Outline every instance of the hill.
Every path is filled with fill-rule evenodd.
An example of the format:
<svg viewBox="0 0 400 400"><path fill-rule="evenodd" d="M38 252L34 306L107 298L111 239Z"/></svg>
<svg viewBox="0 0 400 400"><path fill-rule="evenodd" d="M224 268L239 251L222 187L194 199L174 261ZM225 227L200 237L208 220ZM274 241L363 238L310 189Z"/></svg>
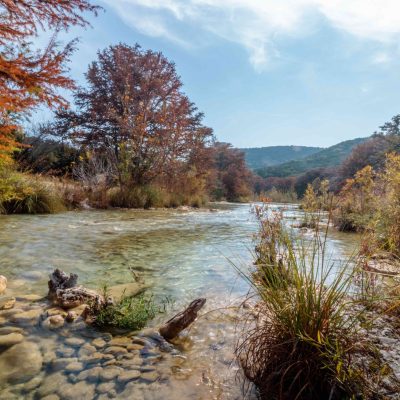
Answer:
<svg viewBox="0 0 400 400"><path fill-rule="evenodd" d="M298 175L306 171L317 168L324 168L337 166L341 164L351 152L354 147L368 139L369 138L358 138L350 140L344 141L325 149L320 150L310 155L303 158L282 163L275 165L257 169L258 174L263 177L285 177Z"/></svg>
<svg viewBox="0 0 400 400"><path fill-rule="evenodd" d="M301 159L322 150L322 148L318 147L296 146L268 146L270 147L250 148L239 149L244 152L247 165L254 170L287 162L289 161Z"/></svg>

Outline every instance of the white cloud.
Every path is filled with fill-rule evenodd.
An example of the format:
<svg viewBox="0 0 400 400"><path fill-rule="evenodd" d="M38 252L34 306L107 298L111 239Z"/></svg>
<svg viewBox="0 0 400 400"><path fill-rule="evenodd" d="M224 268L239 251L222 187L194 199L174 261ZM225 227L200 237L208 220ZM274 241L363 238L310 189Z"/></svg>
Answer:
<svg viewBox="0 0 400 400"><path fill-rule="evenodd" d="M195 40L182 33L182 26L194 26L199 30L239 44L245 47L249 54L250 61L256 69L262 69L270 59L276 57L279 53L274 44L278 37L291 37L308 33L314 22L322 17L333 27L356 37L375 41L387 47L400 38L400 0L394 0L103 0L109 7L114 9L125 22L146 35L162 37L187 46L192 45ZM377 57L376 62L381 62Z"/></svg>

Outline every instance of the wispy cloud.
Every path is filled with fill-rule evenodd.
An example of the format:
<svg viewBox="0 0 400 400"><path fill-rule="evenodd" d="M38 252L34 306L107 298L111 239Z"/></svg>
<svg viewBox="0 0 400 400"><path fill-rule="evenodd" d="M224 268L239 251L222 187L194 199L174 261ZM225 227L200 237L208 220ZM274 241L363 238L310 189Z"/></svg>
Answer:
<svg viewBox="0 0 400 400"><path fill-rule="evenodd" d="M195 38L185 36L185 25L241 45L248 51L250 61L255 68L259 70L266 66L271 59L280 55L276 45L277 39L284 37L292 37L309 33L315 21L323 19L333 27L361 39L376 41L384 47L391 46L400 36L400 2L395 0L228 0L102 0L111 8L115 10L124 22L146 35L165 38L185 46L191 46L196 44ZM379 63L379 56L375 61ZM381 58L381 62L387 61Z"/></svg>

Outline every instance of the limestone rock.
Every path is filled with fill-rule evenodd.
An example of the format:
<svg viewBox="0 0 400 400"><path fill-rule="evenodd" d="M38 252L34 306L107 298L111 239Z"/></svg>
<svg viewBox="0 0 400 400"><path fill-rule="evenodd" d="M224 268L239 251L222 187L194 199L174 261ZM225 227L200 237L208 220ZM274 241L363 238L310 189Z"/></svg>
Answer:
<svg viewBox="0 0 400 400"><path fill-rule="evenodd" d="M35 324L38 320L43 310L39 309L35 309L37 308L33 309L16 314L11 317L12 321L22 324Z"/></svg>
<svg viewBox="0 0 400 400"><path fill-rule="evenodd" d="M102 381L109 381L113 380L121 373L121 369L119 368L112 367L108 368L103 368L99 375L99 379Z"/></svg>
<svg viewBox="0 0 400 400"><path fill-rule="evenodd" d="M74 384L67 384L62 387L60 391L61 396L65 400L86 400L95 398L95 386L84 381L79 382Z"/></svg>
<svg viewBox="0 0 400 400"><path fill-rule="evenodd" d="M7 278L5 276L1 275L0 276L0 294L4 293L6 289L7 285Z"/></svg>
<svg viewBox="0 0 400 400"><path fill-rule="evenodd" d="M89 356L96 352L96 348L88 343L84 343L86 344L82 345L78 353L79 357L82 357Z"/></svg>
<svg viewBox="0 0 400 400"><path fill-rule="evenodd" d="M61 372L57 372L46 376L37 391L37 397L41 399L46 398L46 396L56 396L57 390L63 387L67 382L67 377Z"/></svg>
<svg viewBox="0 0 400 400"><path fill-rule="evenodd" d="M111 340L110 340L108 344L111 346L120 346L125 347L131 344L131 339L127 337L116 337Z"/></svg>
<svg viewBox="0 0 400 400"><path fill-rule="evenodd" d="M19 333L23 334L24 332L24 330L22 328L18 327L7 326L5 327L0 327L0 335L6 335L12 333Z"/></svg>
<svg viewBox="0 0 400 400"><path fill-rule="evenodd" d="M64 370L69 364L78 362L78 359L75 357L71 357L73 358L57 358L52 360L51 365L53 371L57 371Z"/></svg>
<svg viewBox="0 0 400 400"><path fill-rule="evenodd" d="M10 347L23 341L24 340L24 336L22 334L18 333L11 333L4 335L0 336L0 348L3 347Z"/></svg>
<svg viewBox="0 0 400 400"><path fill-rule="evenodd" d="M25 340L24 342L18 343L11 347L7 350L0 354L0 385L5 382L14 383L20 383L28 381L37 375L41 371L43 359L37 344L26 341Z"/></svg>
<svg viewBox="0 0 400 400"><path fill-rule="evenodd" d="M45 328L50 329L52 330L61 328L64 324L65 321L62 315L56 314L57 315L53 315L45 319L42 324Z"/></svg>
<svg viewBox="0 0 400 400"><path fill-rule="evenodd" d="M137 370L134 370L130 371L124 371L119 374L118 379L117 377L118 382L125 383L134 380L138 379L141 375L141 372Z"/></svg>
<svg viewBox="0 0 400 400"><path fill-rule="evenodd" d="M121 284L109 287L108 289L108 293L114 300L118 300L123 296L132 297L137 295L144 291L146 288L144 285L136 282L130 282L132 283Z"/></svg>
<svg viewBox="0 0 400 400"><path fill-rule="evenodd" d="M97 348L99 349L104 347L106 344L106 342L101 338L97 338L93 340L91 344Z"/></svg>
<svg viewBox="0 0 400 400"><path fill-rule="evenodd" d="M101 373L103 369L100 367L95 367L90 369L82 371L77 377L77 381L86 380L89 382L97 382L99 378L99 374Z"/></svg>
<svg viewBox="0 0 400 400"><path fill-rule="evenodd" d="M99 384L96 388L96 391L101 394L105 394L110 392L114 390L115 388L115 384L112 382L107 382Z"/></svg>
<svg viewBox="0 0 400 400"><path fill-rule="evenodd" d="M65 344L70 345L68 346L78 347L82 346L85 342L85 340L81 338L73 337L69 338L68 337L65 341Z"/></svg>
<svg viewBox="0 0 400 400"><path fill-rule="evenodd" d="M114 356L126 354L127 353L127 349L123 347L117 346L110 346L105 349L104 353L109 354L113 354Z"/></svg>
<svg viewBox="0 0 400 400"><path fill-rule="evenodd" d="M65 367L65 371L68 372L78 372L82 371L84 367L82 362L72 362Z"/></svg>
<svg viewBox="0 0 400 400"><path fill-rule="evenodd" d="M149 383L155 382L158 378L159 376L157 372L153 371L148 371L150 372L145 372L141 374L141 379Z"/></svg>
<svg viewBox="0 0 400 400"><path fill-rule="evenodd" d="M11 309L14 307L16 300L14 297L4 296L5 297L0 297L0 310L4 310Z"/></svg>

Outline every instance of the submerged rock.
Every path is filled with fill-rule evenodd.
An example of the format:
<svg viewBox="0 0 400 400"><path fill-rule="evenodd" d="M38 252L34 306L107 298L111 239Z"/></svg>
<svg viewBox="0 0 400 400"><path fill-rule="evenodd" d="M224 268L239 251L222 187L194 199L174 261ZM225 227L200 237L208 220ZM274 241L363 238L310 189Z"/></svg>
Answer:
<svg viewBox="0 0 400 400"><path fill-rule="evenodd" d="M26 341L14 345L7 350L0 354L0 385L5 382L14 383L20 383L28 381L37 375L40 371L42 367L43 359L37 344Z"/></svg>
<svg viewBox="0 0 400 400"><path fill-rule="evenodd" d="M95 386L84 381L79 382L74 384L67 384L58 391L62 395L62 399L67 400L78 400L93 399L95 396Z"/></svg>
<svg viewBox="0 0 400 400"><path fill-rule="evenodd" d="M42 324L45 328L50 329L52 330L61 328L64 324L65 321L62 315L60 315L56 314L45 319Z"/></svg>
<svg viewBox="0 0 400 400"><path fill-rule="evenodd" d="M7 285L7 278L5 276L1 275L0 276L0 294L4 293L6 289Z"/></svg>
<svg viewBox="0 0 400 400"><path fill-rule="evenodd" d="M137 370L133 370L129 371L124 371L120 373L117 379L117 381L121 383L125 383L130 381L138 379L141 375L141 372Z"/></svg>
<svg viewBox="0 0 400 400"><path fill-rule="evenodd" d="M109 287L108 289L108 293L113 299L118 300L123 296L132 297L137 295L143 291L146 287L142 284L135 282L130 282L132 283L121 284Z"/></svg>
<svg viewBox="0 0 400 400"><path fill-rule="evenodd" d="M14 307L16 300L14 297L4 296L5 297L0 297L0 310L4 310L11 309Z"/></svg>
<svg viewBox="0 0 400 400"><path fill-rule="evenodd" d="M57 390L62 388L67 382L67 377L61 372L57 372L46 376L37 391L37 397L43 400L45 398L54 398L52 396L56 396Z"/></svg>
<svg viewBox="0 0 400 400"><path fill-rule="evenodd" d="M23 324L35 324L38 320L40 316L42 313L42 309L32 309L30 310L21 312L16 314L12 316L12 320L15 322Z"/></svg>
<svg viewBox="0 0 400 400"><path fill-rule="evenodd" d="M24 336L22 334L18 333L11 333L4 335L0 336L0 348L5 347L10 347L23 341L24 340Z"/></svg>

